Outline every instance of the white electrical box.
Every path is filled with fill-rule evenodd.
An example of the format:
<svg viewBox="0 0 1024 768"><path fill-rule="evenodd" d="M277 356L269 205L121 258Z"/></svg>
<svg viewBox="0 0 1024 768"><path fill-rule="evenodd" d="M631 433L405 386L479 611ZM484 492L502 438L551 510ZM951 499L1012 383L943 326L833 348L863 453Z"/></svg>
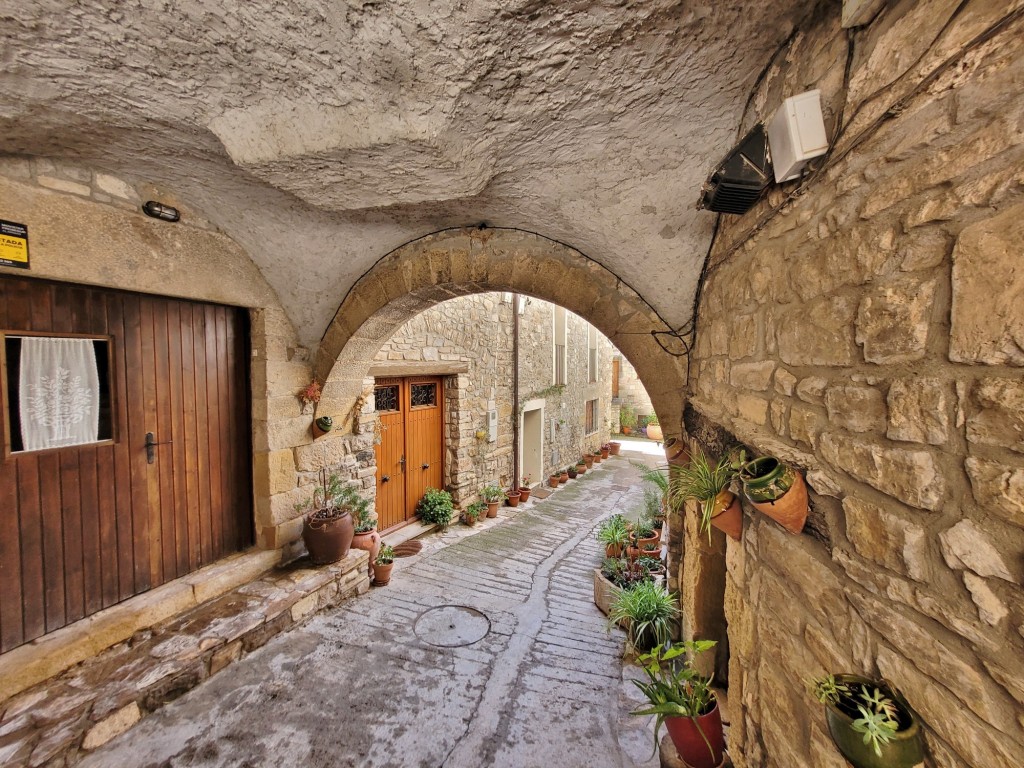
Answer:
<svg viewBox="0 0 1024 768"><path fill-rule="evenodd" d="M488 440L493 443L497 441L498 437L498 417L497 410L492 410L487 411Z"/></svg>
<svg viewBox="0 0 1024 768"><path fill-rule="evenodd" d="M769 146L776 182L780 183L798 178L809 160L822 155L829 149L820 103L820 90L815 89L786 99L766 126Z"/></svg>

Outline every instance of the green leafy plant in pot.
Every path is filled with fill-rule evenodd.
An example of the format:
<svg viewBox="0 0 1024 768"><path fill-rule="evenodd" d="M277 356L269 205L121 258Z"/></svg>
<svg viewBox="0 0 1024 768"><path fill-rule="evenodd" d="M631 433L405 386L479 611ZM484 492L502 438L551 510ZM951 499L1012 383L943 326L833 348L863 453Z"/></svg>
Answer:
<svg viewBox="0 0 1024 768"><path fill-rule="evenodd" d="M344 558L349 552L354 536L354 516L369 508L369 501L360 497L354 486L343 484L338 476L321 468L319 475L319 482L311 499L296 505L297 510L305 513L302 536L311 560L315 564L329 564Z"/></svg>
<svg viewBox="0 0 1024 768"><path fill-rule="evenodd" d="M649 651L657 645L667 643L671 634L671 623L678 615L677 597L650 580L646 579L626 589L619 590L610 607L608 618L609 628L621 622L627 622L627 653L633 652L642 653Z"/></svg>
<svg viewBox="0 0 1024 768"><path fill-rule="evenodd" d="M856 768L911 768L925 760L920 725L914 712L895 686L885 680L878 681L851 674L829 675L811 681L813 695L825 706L826 722L831 737L839 752Z"/></svg>
<svg viewBox="0 0 1024 768"><path fill-rule="evenodd" d="M395 556L394 549L389 545L383 543L373 563L374 583L375 586L385 586L389 583L394 565L394 560Z"/></svg>
<svg viewBox="0 0 1024 768"><path fill-rule="evenodd" d="M798 534L802 531L808 512L808 497L806 485L801 474L774 456L767 456L757 458L742 465L739 474L745 495L755 508L773 519L791 533Z"/></svg>
<svg viewBox="0 0 1024 768"><path fill-rule="evenodd" d="M637 659L648 679L632 681L648 697L649 705L630 713L639 716L655 715L655 753L657 752L659 735L663 723L667 728L672 742L683 761L694 768L716 768L722 764L724 757L724 736L721 717L716 697L711 689L711 678L704 678L695 671L692 665L693 657L714 647L715 641L698 640L685 642L665 650L662 644ZM691 654L688 661L684 654Z"/></svg>
<svg viewBox="0 0 1024 768"><path fill-rule="evenodd" d="M499 507L504 497L504 490L500 487L492 482L481 489L480 494L484 500L487 506L487 516L490 518L495 518Z"/></svg>
<svg viewBox="0 0 1024 768"><path fill-rule="evenodd" d="M738 498L728 489L736 472L734 460L726 454L713 463L698 445L694 445L689 463L683 466L673 465L670 475L668 499L670 507L675 511L679 511L686 500L694 500L700 503L700 532L706 532L710 541L710 526L714 525L735 540L740 540L742 532L742 512Z"/></svg>
<svg viewBox="0 0 1024 768"><path fill-rule="evenodd" d="M454 504L450 493L446 491L428 487L417 505L416 513L424 523L437 525L445 530L451 522L454 512Z"/></svg>
<svg viewBox="0 0 1024 768"><path fill-rule="evenodd" d="M479 519L486 514L486 503L478 501L471 504L462 512L461 519L464 524L471 527L476 525Z"/></svg>
<svg viewBox="0 0 1024 768"><path fill-rule="evenodd" d="M605 545L606 557L617 558L621 555L623 548L629 539L629 531L624 517L620 514L614 514L600 523L595 536L599 542Z"/></svg>

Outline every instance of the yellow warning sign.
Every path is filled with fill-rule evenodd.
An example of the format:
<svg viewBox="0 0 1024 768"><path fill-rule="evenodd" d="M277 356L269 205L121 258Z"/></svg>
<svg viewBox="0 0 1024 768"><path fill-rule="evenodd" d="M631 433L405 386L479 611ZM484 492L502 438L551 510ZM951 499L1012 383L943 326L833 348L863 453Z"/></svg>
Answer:
<svg viewBox="0 0 1024 768"><path fill-rule="evenodd" d="M0 219L0 266L25 268L29 268L28 234L26 225L11 222Z"/></svg>

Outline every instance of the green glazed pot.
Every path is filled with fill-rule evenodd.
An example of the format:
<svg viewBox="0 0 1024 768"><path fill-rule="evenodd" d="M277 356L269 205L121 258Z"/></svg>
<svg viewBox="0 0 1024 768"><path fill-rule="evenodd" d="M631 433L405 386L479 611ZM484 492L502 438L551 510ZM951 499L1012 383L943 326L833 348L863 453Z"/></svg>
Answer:
<svg viewBox="0 0 1024 768"><path fill-rule="evenodd" d="M744 465L740 471L740 478L743 485L745 494L750 501L757 503L777 501L794 485L796 474L792 468L773 457L769 456L755 459Z"/></svg>
<svg viewBox="0 0 1024 768"><path fill-rule="evenodd" d="M876 681L856 675L835 675L836 682L878 687L882 693L893 700L900 709L901 718L908 720L910 725L896 733L895 737L886 744L881 745L881 756L877 755L869 744L864 743L863 734L852 730L853 718L831 704L825 704L826 721L830 735L840 753L856 768L912 768L924 763L923 741L919 723L909 705L896 688L886 681Z"/></svg>
<svg viewBox="0 0 1024 768"><path fill-rule="evenodd" d="M323 432L330 432L333 426L333 420L331 416L321 416L316 419L315 422L318 429Z"/></svg>

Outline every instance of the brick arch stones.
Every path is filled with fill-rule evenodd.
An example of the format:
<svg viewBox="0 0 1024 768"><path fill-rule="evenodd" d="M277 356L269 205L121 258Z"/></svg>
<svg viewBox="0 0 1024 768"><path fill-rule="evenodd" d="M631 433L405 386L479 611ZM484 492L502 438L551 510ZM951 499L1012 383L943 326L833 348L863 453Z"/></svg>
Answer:
<svg viewBox="0 0 1024 768"><path fill-rule="evenodd" d="M587 320L607 336L636 369L669 436L680 435L687 360L668 353L651 333L669 329L652 307L610 271L569 246L530 232L501 228L459 228L440 231L402 245L378 261L349 291L321 340L314 362L314 375L325 384L317 413L344 415L352 413L375 354L402 324L428 307L458 296L489 291L514 291L558 304ZM668 336L660 336L668 349L681 346Z"/></svg>

